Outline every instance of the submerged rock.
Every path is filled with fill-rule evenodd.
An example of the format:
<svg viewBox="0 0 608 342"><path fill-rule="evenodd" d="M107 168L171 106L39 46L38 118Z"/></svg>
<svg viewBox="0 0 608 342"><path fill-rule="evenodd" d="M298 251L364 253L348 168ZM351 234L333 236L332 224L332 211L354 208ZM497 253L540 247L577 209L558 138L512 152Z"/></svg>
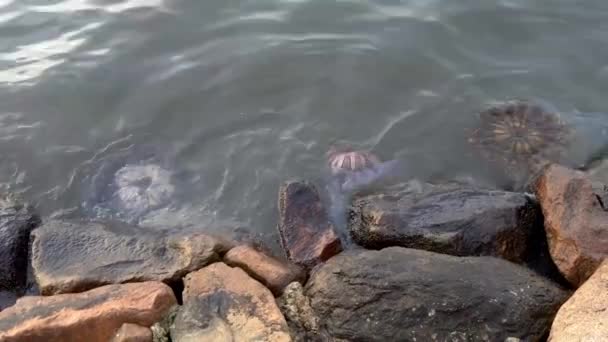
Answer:
<svg viewBox="0 0 608 342"><path fill-rule="evenodd" d="M527 341L539 341L548 330L552 319L561 304L567 299L568 293L542 277L523 267L495 257L458 257L419 250L396 247L389 247L380 251L356 250L345 252L331 259L314 271L306 287L306 293L317 316L322 318L322 325L333 337L350 341L392 341L396 340L441 341L502 341L511 336Z"/></svg>
<svg viewBox="0 0 608 342"><path fill-rule="evenodd" d="M350 216L350 228L354 241L367 248L378 249L390 246L399 246L419 249L460 256L477 256L482 255L497 256L515 262L523 261L528 246L530 234L534 231L541 215L540 208L525 194L501 191L479 189L452 184L446 185L435 185L410 182L404 186L396 187L381 194L375 194L356 199L353 204Z"/></svg>
<svg viewBox="0 0 608 342"><path fill-rule="evenodd" d="M308 182L300 181L291 181L282 185L279 191L279 199L278 204L280 219L278 227L281 245L290 260L299 265L309 269L339 253L342 249L341 241L337 235L325 209L320 196L315 186Z"/></svg>
<svg viewBox="0 0 608 342"><path fill-rule="evenodd" d="M169 283L179 281L187 273L201 268L216 260L230 247L227 242L214 237L195 233L179 236L166 236L158 232L152 232L120 223L72 221L49 221L35 231L32 249L32 264L35 278L42 294L46 295L60 293L84 291L101 285L153 280Z"/></svg>
<svg viewBox="0 0 608 342"><path fill-rule="evenodd" d="M0 340L8 342L17 341L46 342L50 341L75 342L104 342L111 341L121 326L125 323L133 323L145 327L149 327L161 318L172 306L176 305L176 299L171 288L164 284L157 282L140 283L116 285L109 285L78 294L64 294L53 296L41 296L23 297L18 300L16 305L0 313Z"/></svg>
<svg viewBox="0 0 608 342"><path fill-rule="evenodd" d="M253 278L259 281L271 290L275 296L281 295L285 287L290 283L294 281L299 281L303 283L306 275L303 269L295 265L281 261L273 257L246 245L241 245L230 250L224 257L224 262L230 266L235 266L239 267L248 273Z"/></svg>
<svg viewBox="0 0 608 342"><path fill-rule="evenodd" d="M175 321L171 329L171 337L174 342L195 341L215 341L220 342L227 341L291 341L286 322L277 305L271 292L257 281L251 278L242 270L238 268L232 268L223 263L218 262L196 272L188 274L184 279L185 287L183 294L184 304L175 317Z"/></svg>
<svg viewBox="0 0 608 342"><path fill-rule="evenodd" d="M575 287L580 286L597 268L602 261L608 257L608 213L589 178L582 172L573 170L557 165L550 165L536 182L535 191L542 208L549 247L552 258L562 274Z"/></svg>
<svg viewBox="0 0 608 342"><path fill-rule="evenodd" d="M549 339L550 342L588 341L608 341L608 260L605 260L602 264L596 271L568 300L559 310L553 322Z"/></svg>
<svg viewBox="0 0 608 342"><path fill-rule="evenodd" d="M28 247L30 236L30 232L40 223L40 219L29 205L20 202L11 196L6 194L0 196L0 291L5 291L22 292L22 288L26 286L28 258Z"/></svg>

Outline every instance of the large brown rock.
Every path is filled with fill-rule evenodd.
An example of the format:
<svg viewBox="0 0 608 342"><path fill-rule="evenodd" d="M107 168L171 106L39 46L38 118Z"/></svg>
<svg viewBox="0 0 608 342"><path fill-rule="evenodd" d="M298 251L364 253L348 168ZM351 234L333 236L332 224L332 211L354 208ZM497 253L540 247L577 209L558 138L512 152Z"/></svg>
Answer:
<svg viewBox="0 0 608 342"><path fill-rule="evenodd" d="M215 341L219 342L228 341L291 341L286 322L279 309L271 292L257 281L248 276L241 268L232 268L223 263L218 262L196 272L188 274L184 280L185 288L183 294L184 305L177 314L171 330L171 339L176 342L193 341Z"/></svg>
<svg viewBox="0 0 608 342"><path fill-rule="evenodd" d="M92 342L106 342L111 341L123 323L132 323L147 327L160 320L171 307L177 304L171 288L161 282L146 282L118 285L109 285L78 294L64 294L53 296L39 296L23 297L18 300L15 306L0 312L0 341L5 342L60 342L79 342L83 341Z"/></svg>
<svg viewBox="0 0 608 342"><path fill-rule="evenodd" d="M542 228L542 217L539 205L522 193L478 189L455 184L435 185L410 182L386 190L379 194L370 195L356 199L352 206L349 225L353 239L360 245L373 250L391 246L399 246L419 249L460 256L476 256L483 255L500 257L515 262L522 262L526 256L532 232Z"/></svg>
<svg viewBox="0 0 608 342"><path fill-rule="evenodd" d="M598 266L608 255L608 212L604 209L592 183L583 172L573 170L557 165L552 165L547 168L537 181L535 187L535 193L541 205L545 220L545 227L551 256L562 274L573 286L578 286L591 276Z"/></svg>
<svg viewBox="0 0 608 342"><path fill-rule="evenodd" d="M548 332L552 319L562 303L566 301L568 293L549 281L524 267L499 258L491 257L459 257L420 250L397 247L389 247L379 251L367 250L353 250L344 252L327 261L312 273L305 289L317 317L321 318L322 327L333 337L349 341L500 341L513 337L532 342L539 341Z"/></svg>
<svg viewBox="0 0 608 342"><path fill-rule="evenodd" d="M304 270L296 265L281 261L250 246L246 245L241 245L230 250L224 257L224 262L230 266L236 266L246 271L250 276L259 281L271 290L275 296L280 296L287 285L294 281L305 282L305 274Z"/></svg>
<svg viewBox="0 0 608 342"><path fill-rule="evenodd" d="M21 294L26 284L28 259L28 245L30 237L30 232L40 223L40 219L31 206L21 202L11 195L4 194L0 196L0 291L11 291Z"/></svg>
<svg viewBox="0 0 608 342"><path fill-rule="evenodd" d="M289 181L282 185L279 191L279 198L278 205L280 220L278 227L281 244L288 258L297 264L309 269L339 253L342 249L341 241L336 233L316 187L312 183L304 181Z"/></svg>
<svg viewBox="0 0 608 342"><path fill-rule="evenodd" d="M595 272L568 300L559 310L553 322L549 339L550 342L590 341L608 341L608 259Z"/></svg>
<svg viewBox="0 0 608 342"><path fill-rule="evenodd" d="M169 283L180 281L183 276L189 272L202 268L210 263L220 259L219 255L224 253L229 247L225 241L205 235L195 233L179 236L166 236L159 232L155 232L118 223L67 221L49 221L34 232L33 253L32 265L35 277L42 294L47 295L52 294L84 291L101 285L153 280Z"/></svg>

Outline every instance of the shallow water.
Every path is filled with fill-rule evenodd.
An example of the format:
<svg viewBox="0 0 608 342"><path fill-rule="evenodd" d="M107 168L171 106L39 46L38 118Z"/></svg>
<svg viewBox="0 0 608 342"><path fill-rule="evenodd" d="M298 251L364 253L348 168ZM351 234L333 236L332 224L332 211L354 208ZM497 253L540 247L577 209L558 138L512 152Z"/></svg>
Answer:
<svg viewBox="0 0 608 342"><path fill-rule="evenodd" d="M319 178L324 154L330 142L337 139L376 150L384 159L399 157L411 161L410 177L454 176L482 169L466 143L466 133L485 102L520 97L544 98L586 128L570 157L579 164L608 140L598 128L606 124L608 77L608 2L603 0L503 1L397 0L367 1L281 0L234 1L217 0L0 0L0 181L3 189L22 193L46 216L80 206L87 197L97 198L86 185L91 173L100 172L106 160L135 159L144 151L154 151L179 178L183 191L170 210L149 216L146 223L164 227L187 225L208 229L248 228L263 235L268 243L276 242L276 196L280 183L289 178ZM589 116L577 115L576 111L596 113Z"/></svg>

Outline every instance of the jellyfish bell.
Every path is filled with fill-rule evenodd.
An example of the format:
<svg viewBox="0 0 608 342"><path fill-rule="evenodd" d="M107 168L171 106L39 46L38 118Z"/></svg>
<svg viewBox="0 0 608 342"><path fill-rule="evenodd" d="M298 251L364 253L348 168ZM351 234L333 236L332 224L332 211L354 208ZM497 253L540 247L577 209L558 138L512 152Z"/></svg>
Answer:
<svg viewBox="0 0 608 342"><path fill-rule="evenodd" d="M479 113L478 124L469 137L469 141L485 159L505 170L517 184L529 183L530 179L548 164L561 162L572 140L572 128L566 124L557 110L543 101L517 99L501 102L492 103Z"/></svg>

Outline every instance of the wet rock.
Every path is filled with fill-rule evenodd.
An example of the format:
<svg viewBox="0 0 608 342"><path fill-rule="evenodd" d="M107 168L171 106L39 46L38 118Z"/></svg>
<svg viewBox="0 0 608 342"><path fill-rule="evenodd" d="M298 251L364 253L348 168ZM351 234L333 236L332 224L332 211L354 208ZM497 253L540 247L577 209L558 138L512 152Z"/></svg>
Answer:
<svg viewBox="0 0 608 342"><path fill-rule="evenodd" d="M17 295L15 293L6 291L0 291L0 311L1 311L11 306L15 303L17 299Z"/></svg>
<svg viewBox="0 0 608 342"><path fill-rule="evenodd" d="M150 328L141 326L136 324L124 323L120 328L115 335L112 342L153 342L153 337L152 332Z"/></svg>
<svg viewBox="0 0 608 342"><path fill-rule="evenodd" d="M176 315L180 307L177 305L172 308L169 311L163 318L163 319L156 323L150 327L153 335L153 342L171 342L170 337L170 328L174 321Z"/></svg>
<svg viewBox="0 0 608 342"><path fill-rule="evenodd" d="M543 219L542 215L538 219L537 228L531 234L528 241L528 248L523 265L528 268L534 271L538 274L549 279L567 289L573 289L570 284L563 276L553 261L549 251L545 230L543 226Z"/></svg>
<svg viewBox="0 0 608 342"><path fill-rule="evenodd" d="M313 184L303 181L289 181L282 185L279 191L279 199L278 204L280 220L278 227L281 245L288 258L295 263L309 269L339 253L342 249L340 240L334 229L317 189Z"/></svg>
<svg viewBox="0 0 608 342"><path fill-rule="evenodd" d="M32 263L35 277L42 294L47 295L52 294L83 291L102 285L152 280L170 283L179 281L187 273L201 268L216 260L229 248L228 243L218 238L196 233L179 236L166 236L158 232L153 232L119 223L64 221L49 221L34 232L33 253Z"/></svg>
<svg viewBox="0 0 608 342"><path fill-rule="evenodd" d="M353 238L359 245L372 249L378 249L390 246L399 246L419 249L460 256L476 256L483 255L500 257L515 262L522 262L527 249L530 235L538 226L541 209L526 195L512 192L483 190L468 187L464 188L455 184L443 185L435 185L410 182L404 186L396 187L381 194L370 195L354 200L350 216L350 228Z"/></svg>
<svg viewBox="0 0 608 342"><path fill-rule="evenodd" d="M559 310L552 325L549 341L552 342L585 341L608 341L608 259L602 263L602 264L596 271L568 300Z"/></svg>
<svg viewBox="0 0 608 342"><path fill-rule="evenodd" d="M322 341L325 336L321 335L319 318L315 314L310 304L309 298L304 293L303 285L298 282L293 282L286 287L282 296L278 298L277 302L281 311L284 315L295 341Z"/></svg>
<svg viewBox="0 0 608 342"><path fill-rule="evenodd" d="M396 247L390 247L379 251L355 250L345 252L331 259L314 271L306 287L306 293L317 316L323 318L323 326L333 337L353 341L392 341L397 339L415 341L502 341L511 336L527 341L538 341L548 330L552 319L561 304L567 299L568 293L544 278L521 266L495 257L459 257L419 250Z"/></svg>
<svg viewBox="0 0 608 342"><path fill-rule="evenodd" d="M552 165L547 168L537 181L535 187L535 193L541 205L545 220L545 226L550 252L553 259L560 271L571 284L576 287L583 283L596 270L599 265L608 255L608 212L602 207L602 203L594 190L593 184L583 172L573 170L557 165Z"/></svg>
<svg viewBox="0 0 608 342"><path fill-rule="evenodd" d="M195 341L291 341L286 322L276 304L274 297L270 291L239 268L232 268L223 263L218 262L198 271L189 274L184 278L185 288L183 294L184 304L177 314L171 330L171 339L176 342Z"/></svg>
<svg viewBox="0 0 608 342"><path fill-rule="evenodd" d="M264 242L265 236L263 233L257 232L257 233L243 227L235 227L231 229L228 227L221 227L222 230L225 231L231 230L230 239L237 245L246 245L264 253L271 255L273 252L272 248Z"/></svg>
<svg viewBox="0 0 608 342"><path fill-rule="evenodd" d="M132 323L147 327L159 320L172 306L176 304L176 300L170 287L160 282L146 282L118 285L108 285L78 294L64 294L53 296L39 296L23 297L18 300L16 305L0 313L0 340L4 342L18 341L45 342L51 341L74 342L106 342L111 340L119 329L124 323Z"/></svg>
<svg viewBox="0 0 608 342"><path fill-rule="evenodd" d="M0 195L0 291L5 290L17 292L22 292L22 288L26 285L28 258L28 245L31 231L40 223L40 219L29 205L21 203L12 195Z"/></svg>
<svg viewBox="0 0 608 342"><path fill-rule="evenodd" d="M271 290L275 296L279 296L287 285L294 281L299 281L303 283L305 280L305 273L303 269L295 265L284 262L246 245L242 245L231 249L224 257L224 262L230 266L234 266L239 267L245 271L252 277L260 282Z"/></svg>
<svg viewBox="0 0 608 342"><path fill-rule="evenodd" d="M597 182L604 184L608 184L608 160L604 159L605 160L600 160L592 164L586 172L586 174L592 181Z"/></svg>

